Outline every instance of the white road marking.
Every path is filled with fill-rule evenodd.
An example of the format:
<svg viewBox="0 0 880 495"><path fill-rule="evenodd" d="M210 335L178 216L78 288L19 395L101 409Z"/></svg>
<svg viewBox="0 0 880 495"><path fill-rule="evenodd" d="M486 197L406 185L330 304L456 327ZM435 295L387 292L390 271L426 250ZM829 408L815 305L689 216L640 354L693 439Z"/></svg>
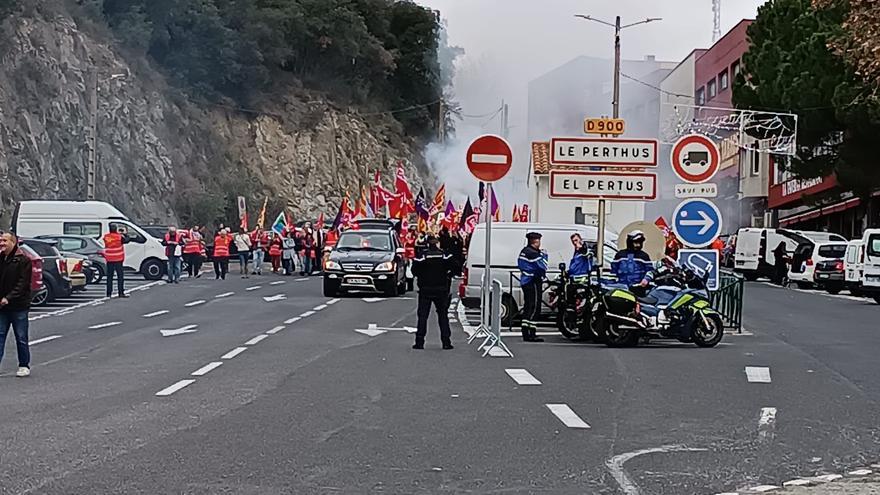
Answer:
<svg viewBox="0 0 880 495"><path fill-rule="evenodd" d="M405 326L402 328L408 333L415 333L417 332L417 328L413 327Z"/></svg>
<svg viewBox="0 0 880 495"><path fill-rule="evenodd" d="M185 307L192 307L203 304L207 301L204 300L197 300L185 304Z"/></svg>
<svg viewBox="0 0 880 495"><path fill-rule="evenodd" d="M749 488L746 490L750 492L755 492L759 493L768 492L780 489L780 487L775 485L761 485Z"/></svg>
<svg viewBox="0 0 880 495"><path fill-rule="evenodd" d="M368 303L372 303L379 302L386 300L385 298L372 297L370 298L362 298L363 301Z"/></svg>
<svg viewBox="0 0 880 495"><path fill-rule="evenodd" d="M335 298L330 300L325 304L329 305L332 305L337 303L341 300L339 298Z"/></svg>
<svg viewBox="0 0 880 495"><path fill-rule="evenodd" d="M269 283L269 285L275 286L277 285L281 285L286 283L286 281L282 280L278 280L280 281L274 281Z"/></svg>
<svg viewBox="0 0 880 495"><path fill-rule="evenodd" d="M235 357L243 352L247 350L247 347L238 347L221 356L221 359L231 359Z"/></svg>
<svg viewBox="0 0 880 495"><path fill-rule="evenodd" d="M100 324L94 325L87 327L90 329L99 329L111 327L120 325L123 323L120 321L114 321L116 322L111 322Z"/></svg>
<svg viewBox="0 0 880 495"><path fill-rule="evenodd" d="M265 334L261 334L245 342L244 345L250 346L255 345L265 339L269 337L269 336Z"/></svg>
<svg viewBox="0 0 880 495"><path fill-rule="evenodd" d="M566 404L545 404L548 409L566 426L570 428L575 428L588 429L592 427L584 421Z"/></svg>
<svg viewBox="0 0 880 495"><path fill-rule="evenodd" d="M771 383L770 371L770 367L745 367L745 372L747 376L748 382L753 383Z"/></svg>
<svg viewBox="0 0 880 495"><path fill-rule="evenodd" d="M203 376L215 369L223 364L222 362L218 361L216 362L212 362L195 371L190 374L193 376Z"/></svg>
<svg viewBox="0 0 880 495"><path fill-rule="evenodd" d="M179 335L191 333L196 333L198 325L192 324L176 329L160 330L161 335L164 337L174 336Z"/></svg>
<svg viewBox="0 0 880 495"><path fill-rule="evenodd" d="M310 279L308 278L299 278L294 281L298 282L302 282L307 281Z"/></svg>
<svg viewBox="0 0 880 495"><path fill-rule="evenodd" d="M158 316L169 313L169 310L161 310L150 313L149 313L142 315L142 317L147 318L151 318L157 316Z"/></svg>
<svg viewBox="0 0 880 495"><path fill-rule="evenodd" d="M777 408L767 407L762 408L758 424L759 434L760 438L765 438L771 435L775 426L777 410Z"/></svg>
<svg viewBox="0 0 880 495"><path fill-rule="evenodd" d="M374 337L385 333L387 332L384 330L380 330L373 328L375 329L355 329L355 333L356 332L366 335L370 337Z"/></svg>
<svg viewBox="0 0 880 495"><path fill-rule="evenodd" d="M276 334L281 331L285 329L286 327L282 325L283 326L278 326L274 327L266 332L267 334L272 335Z"/></svg>
<svg viewBox="0 0 880 495"><path fill-rule="evenodd" d="M312 309L315 311L320 311L327 308L327 306L326 304L323 304L319 305Z"/></svg>
<svg viewBox="0 0 880 495"><path fill-rule="evenodd" d="M815 481L826 483L827 482L832 482L837 480L843 478L843 476L838 474L826 474L828 475L823 475L812 478Z"/></svg>
<svg viewBox="0 0 880 495"><path fill-rule="evenodd" d="M305 312L300 315L300 318L306 318L315 314L315 311L310 310Z"/></svg>
<svg viewBox="0 0 880 495"><path fill-rule="evenodd" d="M261 288L262 287L258 285L256 286L249 287L244 290L248 291L252 291L257 290Z"/></svg>
<svg viewBox="0 0 880 495"><path fill-rule="evenodd" d="M851 476L865 476L869 475L873 473L873 470L869 469L864 469L864 468L848 472L847 474Z"/></svg>
<svg viewBox="0 0 880 495"><path fill-rule="evenodd" d="M796 479L784 482L782 487L797 486L807 486L813 483L810 479L806 479L800 478L802 479Z"/></svg>
<svg viewBox="0 0 880 495"><path fill-rule="evenodd" d="M297 316L284 321L285 324L291 324L301 320L301 317Z"/></svg>
<svg viewBox="0 0 880 495"><path fill-rule="evenodd" d="M231 296L235 294L234 292L228 292L220 294L219 294L214 297L216 298L223 298Z"/></svg>
<svg viewBox="0 0 880 495"><path fill-rule="evenodd" d="M506 373L519 385L541 385L541 382L537 379L525 369L505 369Z"/></svg>
<svg viewBox="0 0 880 495"><path fill-rule="evenodd" d="M276 294L278 295L271 296L267 296L263 297L264 301L269 302L275 302L283 300L287 299L285 298L287 297L283 294Z"/></svg>
<svg viewBox="0 0 880 495"><path fill-rule="evenodd" d="M187 380L182 380L160 391L155 394L157 396L169 396L195 382L195 379L185 379Z"/></svg>
<svg viewBox="0 0 880 495"><path fill-rule="evenodd" d="M606 466L616 481L623 492L627 495L639 495L640 491L637 485L627 475L623 467L626 462L636 457L647 454L675 452L704 452L709 450L704 448L692 448L681 445L668 445L659 447L639 450L615 456L606 461Z"/></svg>
<svg viewBox="0 0 880 495"><path fill-rule="evenodd" d="M490 348L488 355L492 357L502 357L504 358L511 357L503 348L495 346Z"/></svg>
<svg viewBox="0 0 880 495"><path fill-rule="evenodd" d="M28 346L33 346L38 344L55 340L62 337L62 335L53 335L47 337L35 340L29 342Z"/></svg>

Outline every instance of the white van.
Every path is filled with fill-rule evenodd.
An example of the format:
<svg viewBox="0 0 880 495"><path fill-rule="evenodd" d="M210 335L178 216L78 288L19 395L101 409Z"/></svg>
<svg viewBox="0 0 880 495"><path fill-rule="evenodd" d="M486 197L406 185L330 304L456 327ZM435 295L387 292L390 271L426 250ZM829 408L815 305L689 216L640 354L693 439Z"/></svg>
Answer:
<svg viewBox="0 0 880 495"><path fill-rule="evenodd" d="M492 278L499 280L504 288L501 317L506 326L509 315L513 315L517 313L522 303L522 293L519 287L518 278L520 274L517 263L520 251L526 244L526 235L529 231L542 233L542 249L548 253L548 279L553 280L559 273L558 267L560 263L570 264L573 252L570 236L578 232L586 243L597 243L598 229L593 226L570 224L552 224L504 222L493 224L491 244L492 248L491 260ZM481 284L485 262L485 245L486 237L485 224L480 224L474 231L469 242L467 259L464 269L460 293L463 304L471 309L480 306ZM603 268L608 270L617 250L617 234L606 230Z"/></svg>
<svg viewBox="0 0 880 495"><path fill-rule="evenodd" d="M847 242L828 241L830 242L816 241L810 239L798 245L792 257L792 263L788 275L789 280L796 283L801 288L810 288L816 283L815 274L816 267L820 262L844 259L848 244Z"/></svg>
<svg viewBox="0 0 880 495"><path fill-rule="evenodd" d="M825 232L802 231L783 229L757 228L740 228L736 236L736 247L734 257L734 270L742 274L749 280L755 280L760 277L773 278L775 273L775 256L774 251L781 241L786 246L786 253L790 258L800 244L811 241L837 241L846 242L845 238L839 235Z"/></svg>
<svg viewBox="0 0 880 495"><path fill-rule="evenodd" d="M862 293L863 270L864 258L864 245L862 239L857 239L848 242L844 260L844 274L845 288L852 294L857 296Z"/></svg>
<svg viewBox="0 0 880 495"><path fill-rule="evenodd" d="M873 298L880 305L880 229L867 229L864 233L862 239L864 256L862 291Z"/></svg>
<svg viewBox="0 0 880 495"><path fill-rule="evenodd" d="M141 273L147 280L159 280L165 273L167 261L165 249L160 240L150 235L131 221L115 207L107 203L98 201L22 201L16 207L11 227L21 236L32 237L43 235L83 235L98 239L108 232L111 225L115 225L126 232L130 242L125 245L125 269Z"/></svg>

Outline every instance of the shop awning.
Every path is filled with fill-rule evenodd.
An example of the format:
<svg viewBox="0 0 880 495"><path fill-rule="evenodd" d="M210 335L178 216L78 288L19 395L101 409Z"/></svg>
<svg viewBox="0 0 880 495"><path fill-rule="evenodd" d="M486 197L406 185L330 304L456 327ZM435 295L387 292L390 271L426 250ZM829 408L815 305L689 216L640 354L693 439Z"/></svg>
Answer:
<svg viewBox="0 0 880 495"><path fill-rule="evenodd" d="M810 220L835 213L841 212L851 208L857 207L860 203L860 199L857 197L828 206L819 208L803 213L798 214L787 218L782 218L779 222L781 227L785 227L805 221Z"/></svg>

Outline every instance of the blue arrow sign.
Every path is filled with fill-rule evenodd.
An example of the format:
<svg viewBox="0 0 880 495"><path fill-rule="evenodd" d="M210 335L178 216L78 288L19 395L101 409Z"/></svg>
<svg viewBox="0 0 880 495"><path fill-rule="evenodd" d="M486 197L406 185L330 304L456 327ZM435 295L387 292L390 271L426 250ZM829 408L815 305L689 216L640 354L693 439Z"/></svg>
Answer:
<svg viewBox="0 0 880 495"><path fill-rule="evenodd" d="M672 222L674 232L685 245L697 248L706 247L721 233L722 225L722 217L718 208L710 201L703 199L691 199L681 202L674 212Z"/></svg>
<svg viewBox="0 0 880 495"><path fill-rule="evenodd" d="M701 277L708 273L707 286L708 290L713 291L719 289L720 277L720 256L717 250L711 249L680 249L678 255L678 261L681 266L685 266L691 269Z"/></svg>

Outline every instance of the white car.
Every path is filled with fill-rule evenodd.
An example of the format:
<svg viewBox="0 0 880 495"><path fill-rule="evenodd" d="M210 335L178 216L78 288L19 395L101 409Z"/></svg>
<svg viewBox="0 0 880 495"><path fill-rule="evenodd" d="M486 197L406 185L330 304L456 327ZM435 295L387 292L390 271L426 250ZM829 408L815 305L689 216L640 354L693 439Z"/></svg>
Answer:
<svg viewBox="0 0 880 495"><path fill-rule="evenodd" d="M792 256L792 263L788 275L789 281L795 283L801 288L811 288L816 284L815 273L816 266L819 262L838 260L844 260L847 248L847 242L833 241L823 242L809 240L798 245Z"/></svg>
<svg viewBox="0 0 880 495"><path fill-rule="evenodd" d="M868 229L863 233L862 242L864 249L863 278L862 285L862 292L871 297L880 305L880 229Z"/></svg>
<svg viewBox="0 0 880 495"><path fill-rule="evenodd" d="M859 296L862 292L863 275L864 267L864 244L861 238L849 242L847 246L846 255L844 261L844 277L845 287L853 295Z"/></svg>

